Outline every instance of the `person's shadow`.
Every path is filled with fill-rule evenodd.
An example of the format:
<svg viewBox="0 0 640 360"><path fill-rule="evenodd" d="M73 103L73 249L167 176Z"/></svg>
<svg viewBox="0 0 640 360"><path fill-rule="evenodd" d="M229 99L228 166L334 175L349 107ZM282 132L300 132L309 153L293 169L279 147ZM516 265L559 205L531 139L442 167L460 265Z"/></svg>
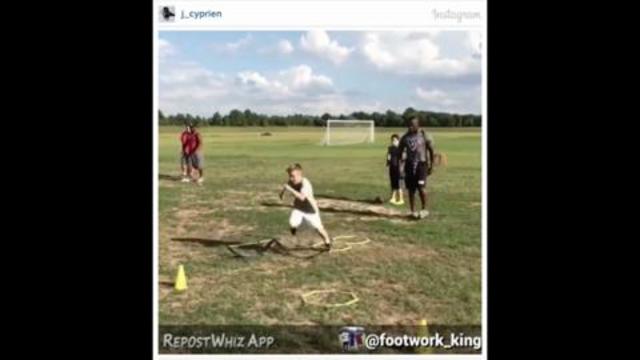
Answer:
<svg viewBox="0 0 640 360"><path fill-rule="evenodd" d="M159 174L159 179L162 180L177 181L181 181L182 179L182 177L177 175Z"/></svg>
<svg viewBox="0 0 640 360"><path fill-rule="evenodd" d="M233 245L242 243L241 241L229 240L210 239L206 238L194 237L181 237L177 238L173 238L170 240L175 241L182 242L195 243L203 246L210 247L222 246Z"/></svg>

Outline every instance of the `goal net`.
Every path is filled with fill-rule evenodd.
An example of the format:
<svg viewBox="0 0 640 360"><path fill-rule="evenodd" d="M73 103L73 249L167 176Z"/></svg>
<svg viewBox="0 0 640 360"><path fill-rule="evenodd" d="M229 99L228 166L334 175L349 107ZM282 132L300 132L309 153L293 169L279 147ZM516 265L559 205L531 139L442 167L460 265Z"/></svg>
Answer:
<svg viewBox="0 0 640 360"><path fill-rule="evenodd" d="M364 143L374 143L374 121L370 120L327 120L326 130L323 141L323 145L342 145Z"/></svg>

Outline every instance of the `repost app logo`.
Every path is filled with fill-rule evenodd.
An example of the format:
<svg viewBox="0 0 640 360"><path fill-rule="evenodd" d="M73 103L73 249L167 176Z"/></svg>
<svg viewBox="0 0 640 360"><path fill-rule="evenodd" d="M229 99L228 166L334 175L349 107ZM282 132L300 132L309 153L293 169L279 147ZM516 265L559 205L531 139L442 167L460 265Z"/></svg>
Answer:
<svg viewBox="0 0 640 360"><path fill-rule="evenodd" d="M364 328L355 326L342 327L339 333L339 341L342 347L343 351L356 351L363 347L364 341Z"/></svg>

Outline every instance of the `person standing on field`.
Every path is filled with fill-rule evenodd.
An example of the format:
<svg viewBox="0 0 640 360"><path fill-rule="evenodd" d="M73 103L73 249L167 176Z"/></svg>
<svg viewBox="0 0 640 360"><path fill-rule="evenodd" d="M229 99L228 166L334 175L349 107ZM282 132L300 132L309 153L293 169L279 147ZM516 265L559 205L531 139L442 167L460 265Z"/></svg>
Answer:
<svg viewBox="0 0 640 360"><path fill-rule="evenodd" d="M189 182L194 180L192 173L194 168L198 172L198 176L195 180L199 184L204 181L203 172L203 164L201 151L202 147L202 140L200 135L192 123L187 123L184 130L181 135L181 159L182 181L185 182Z"/></svg>
<svg viewBox="0 0 640 360"><path fill-rule="evenodd" d="M415 219L421 219L426 217L430 214L426 208L427 197L426 186L427 176L432 173L434 152L432 146L432 142L428 140L423 131L420 131L419 118L413 118L409 125L408 132L401 138L399 146L399 152L402 153L406 151L405 170L405 184L408 189L411 215ZM419 193L421 204L421 212L415 212L415 195L416 189Z"/></svg>
<svg viewBox="0 0 640 360"><path fill-rule="evenodd" d="M387 150L387 154L386 165L389 170L389 176L391 188L391 197L389 202L394 205L404 205L404 201L402 191L400 184L403 179L402 168L403 163L402 154L399 147L399 137L396 133L391 136L391 144Z"/></svg>

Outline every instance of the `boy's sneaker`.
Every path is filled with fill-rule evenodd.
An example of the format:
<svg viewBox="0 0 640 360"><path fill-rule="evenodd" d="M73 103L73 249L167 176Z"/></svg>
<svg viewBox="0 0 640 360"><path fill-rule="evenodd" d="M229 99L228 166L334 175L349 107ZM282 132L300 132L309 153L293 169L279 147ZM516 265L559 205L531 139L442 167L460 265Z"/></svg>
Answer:
<svg viewBox="0 0 640 360"><path fill-rule="evenodd" d="M181 181L187 183L185 182L189 182L192 180L187 177L183 177Z"/></svg>
<svg viewBox="0 0 640 360"><path fill-rule="evenodd" d="M202 184L204 180L205 179L201 177L196 180L196 181L198 184Z"/></svg>
<svg viewBox="0 0 640 360"><path fill-rule="evenodd" d="M397 205L397 201L392 197L389 201L389 203L394 204L392 205Z"/></svg>
<svg viewBox="0 0 640 360"><path fill-rule="evenodd" d="M399 200L401 201L397 201L396 200L395 205L404 205L405 203L403 199Z"/></svg>
<svg viewBox="0 0 640 360"><path fill-rule="evenodd" d="M412 218L415 219L419 219L420 217L419 213L417 212L413 212L411 215Z"/></svg>
<svg viewBox="0 0 640 360"><path fill-rule="evenodd" d="M419 215L420 219L426 218L429 215L429 211L425 209L424 209L420 211Z"/></svg>

